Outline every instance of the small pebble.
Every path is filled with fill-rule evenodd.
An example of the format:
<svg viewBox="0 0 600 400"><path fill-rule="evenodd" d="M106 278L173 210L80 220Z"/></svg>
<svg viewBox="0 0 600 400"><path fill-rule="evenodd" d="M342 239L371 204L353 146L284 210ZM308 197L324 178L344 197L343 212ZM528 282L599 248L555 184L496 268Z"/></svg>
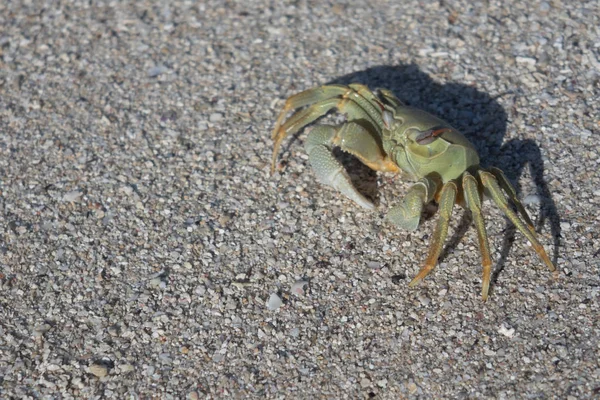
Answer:
<svg viewBox="0 0 600 400"><path fill-rule="evenodd" d="M381 263L374 261L369 261L371 262L367 262L367 266L372 269L380 269L381 267Z"/></svg>
<svg viewBox="0 0 600 400"><path fill-rule="evenodd" d="M431 301L428 297L423 295L419 295L418 298L422 306L427 306L429 305Z"/></svg>
<svg viewBox="0 0 600 400"><path fill-rule="evenodd" d="M206 291L206 287L203 285L198 285L195 289L194 291L195 295L199 296L203 296L204 295Z"/></svg>
<svg viewBox="0 0 600 400"><path fill-rule="evenodd" d="M282 301L280 297L276 294L275 293L271 294L268 301L267 302L267 308L272 311L274 311L278 309L282 305Z"/></svg>
<svg viewBox="0 0 600 400"><path fill-rule="evenodd" d="M89 372L98 377L103 377L107 375L108 375L108 368L105 364L95 363L89 366Z"/></svg>
<svg viewBox="0 0 600 400"><path fill-rule="evenodd" d="M528 205L540 204L541 203L541 199L540 196L536 195L527 195L523 200L523 204Z"/></svg>
<svg viewBox="0 0 600 400"><path fill-rule="evenodd" d="M160 288L161 288L165 285L163 285L164 281L160 277L156 277L156 278L151 279L149 283L151 287Z"/></svg>
<svg viewBox="0 0 600 400"><path fill-rule="evenodd" d="M408 384L408 389L411 394L413 394L417 392L418 388L418 386L414 383L412 382Z"/></svg>
<svg viewBox="0 0 600 400"><path fill-rule="evenodd" d="M222 121L223 119L223 114L219 113L212 113L209 117L209 121L213 123Z"/></svg>
<svg viewBox="0 0 600 400"><path fill-rule="evenodd" d="M78 201L81 196L83 195L83 193L78 191L71 191L66 193L65 193L63 197L63 200L67 202L73 202Z"/></svg>
<svg viewBox="0 0 600 400"><path fill-rule="evenodd" d="M305 294L304 287L309 284L308 283L307 281L299 280L294 283L291 288L291 293L296 295L298 296L303 295Z"/></svg>
<svg viewBox="0 0 600 400"><path fill-rule="evenodd" d="M164 73L169 70L164 66L160 65L157 65L148 70L148 75L151 79L152 78L156 77Z"/></svg>
<svg viewBox="0 0 600 400"><path fill-rule="evenodd" d="M516 62L518 63L531 65L531 66L535 65L537 61L536 60L535 58L518 56L516 58Z"/></svg>
<svg viewBox="0 0 600 400"><path fill-rule="evenodd" d="M136 369L135 368L133 365L129 364L124 364L119 367L120 374L132 372Z"/></svg>
<svg viewBox="0 0 600 400"><path fill-rule="evenodd" d="M486 348L484 350L484 354L487 356L492 356L496 355L496 352L490 349Z"/></svg>

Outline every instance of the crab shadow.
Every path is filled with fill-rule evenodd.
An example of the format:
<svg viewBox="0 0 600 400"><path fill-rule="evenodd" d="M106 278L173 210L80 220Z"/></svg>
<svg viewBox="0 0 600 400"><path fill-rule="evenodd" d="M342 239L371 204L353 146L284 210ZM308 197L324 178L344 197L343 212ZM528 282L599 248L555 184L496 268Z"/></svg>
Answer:
<svg viewBox="0 0 600 400"><path fill-rule="evenodd" d="M513 139L503 144L507 129L508 115L496 99L502 96L517 96L519 93L504 93L494 97L471 86L457 83L438 84L416 66L412 65L378 66L339 77L329 83L341 84L360 83L368 86L372 89L381 88L388 88L405 104L422 109L447 121L461 132L474 144L480 155L482 168L493 166L502 169L515 188L519 197L522 198L522 191L518 181L527 166L534 182L537 197L540 201L540 210L537 216L536 228L539 232L548 220L553 240L553 263L557 262L561 233L560 222L556 207L547 184L543 178L544 166L540 149L534 141L527 139ZM500 257L496 264L492 278L493 285L503 269L515 236L515 227L507 220ZM462 219L440 256L440 261L453 251L472 223L470 213L464 212ZM368 182L376 181L372 171L350 156L343 156L341 160L350 171L364 171L350 174L366 176ZM359 190L366 191L372 198L373 183L368 183L367 188L359 186Z"/></svg>

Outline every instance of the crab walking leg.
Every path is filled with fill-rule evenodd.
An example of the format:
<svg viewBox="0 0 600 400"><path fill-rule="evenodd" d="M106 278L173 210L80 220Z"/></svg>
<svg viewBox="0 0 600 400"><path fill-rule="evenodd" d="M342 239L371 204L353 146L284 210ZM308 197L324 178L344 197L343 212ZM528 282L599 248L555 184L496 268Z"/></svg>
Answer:
<svg viewBox="0 0 600 400"><path fill-rule="evenodd" d="M279 129L288 113L292 110L325 100L329 99L338 98L343 95L348 91L348 87L340 85L328 85L315 88L309 89L291 96L286 101L284 106L277 119L272 135L272 139L275 139L279 131Z"/></svg>
<svg viewBox="0 0 600 400"><path fill-rule="evenodd" d="M318 125L310 132L305 143L305 148L308 154L310 162L319 180L326 185L330 185L361 206L368 209L374 209L373 203L357 191L343 166L334 156L332 152L334 147L339 146L343 150L355 155L365 164L383 170L388 167L398 168L384 157L377 142L371 134L360 124L351 122L337 127L329 125Z"/></svg>
<svg viewBox="0 0 600 400"><path fill-rule="evenodd" d="M415 184L411 186L407 193L399 204L391 208L386 217L391 223L404 229L409 231L413 231L417 229L420 220L424 205L433 200L434 195L437 191L437 185L435 181L427 177L425 177Z"/></svg>
<svg viewBox="0 0 600 400"><path fill-rule="evenodd" d="M350 84L349 86L339 85L327 85L303 91L288 98L284 106L277 119L272 135L272 140L276 137L280 127L285 119L289 111L322 101L335 98L340 99L348 99L354 101L368 113L370 119L375 120L380 127L383 124L377 100L374 94L367 86L359 84Z"/></svg>
<svg viewBox="0 0 600 400"><path fill-rule="evenodd" d="M336 107L340 100L336 98L331 98L314 104L308 108L295 113L282 127L275 127L279 130L273 132L274 142L271 169L271 174L274 172L277 156L279 152L281 143L288 135L296 133L305 126L314 121Z"/></svg>
<svg viewBox="0 0 600 400"><path fill-rule="evenodd" d="M277 156L281 143L285 137L296 133L306 126L335 108L347 114L349 119L360 119L365 120L375 127L377 123L360 105L348 99L331 98L316 103L305 109L299 111L292 115L278 130L274 135L275 139L271 170L273 174Z"/></svg>
<svg viewBox="0 0 600 400"><path fill-rule="evenodd" d="M439 206L439 218L434 232L432 238L429 254L425 262L425 264L415 278L410 282L409 286L413 287L420 281L426 277L436 264L446 238L453 207L455 203L457 192L457 186L455 182L449 180L442 188Z"/></svg>
<svg viewBox="0 0 600 400"><path fill-rule="evenodd" d="M543 247L538 241L534 232L532 232L510 208L506 199L495 177L492 173L481 170L479 174L481 181L485 188L487 188L493 200L496 204L517 228L529 241L532 245L535 251L551 271L555 271L555 268Z"/></svg>
<svg viewBox="0 0 600 400"><path fill-rule="evenodd" d="M379 89L379 92L384 99L395 108L398 108L404 106L404 105L390 90L384 89Z"/></svg>
<svg viewBox="0 0 600 400"><path fill-rule="evenodd" d="M478 188L478 184L475 177L466 171L463 175L462 185L467 207L471 211L474 221L478 236L479 244L482 260L483 277L482 278L482 300L487 300L489 289L491 273L491 260L488 240L483 217L481 210L481 197Z"/></svg>
<svg viewBox="0 0 600 400"><path fill-rule="evenodd" d="M272 135L272 139L275 139L287 129L281 129L284 121L289 111L309 105L314 105L324 101L337 99L340 105L349 102L354 103L354 107L349 109L349 119L366 118L375 125L381 127L383 123L380 110L374 95L366 86L357 84L351 84L350 86L334 85L326 85L318 88L310 89L292 96L287 100L277 119ZM300 111L293 115L284 125L293 124L294 118L299 118ZM329 109L324 113L318 116L324 115ZM358 111L357 115L354 111L354 110ZM344 111L340 107L340 111Z"/></svg>
<svg viewBox="0 0 600 400"><path fill-rule="evenodd" d="M534 225L524 207L517 197L516 191L510 182L501 170L495 167L491 167L490 171L496 178L501 188L506 192L508 196L515 205L517 210L525 221L527 225L531 232L535 234Z"/></svg>
<svg viewBox="0 0 600 400"><path fill-rule="evenodd" d="M355 120L366 120L374 127L378 126L377 119L372 117L361 105L347 98L331 98L313 104L308 108L300 110L295 113L279 128L279 132L276 139L281 135L287 136L295 133L318 118L326 114L331 110L336 108L341 112L347 114L348 121Z"/></svg>
<svg viewBox="0 0 600 400"><path fill-rule="evenodd" d="M349 87L355 90L356 94L361 97L355 97L355 101L361 105L377 123L378 127L382 129L385 125L382 117L383 105L382 99L378 95L372 91L365 85L354 83L356 84L350 84ZM368 104L364 103L361 98L365 100Z"/></svg>
<svg viewBox="0 0 600 400"><path fill-rule="evenodd" d="M374 92L370 90L367 86L360 84L351 84L348 86L356 92L352 93L350 97L357 103L366 111L369 113L370 117L376 121L378 127L382 128L384 124L381 112L382 112L382 108L381 101Z"/></svg>
<svg viewBox="0 0 600 400"><path fill-rule="evenodd" d="M347 114L348 120L364 119L379 129L384 125L374 94L364 85L353 84L349 87L338 85L328 85L305 91L290 97L279 115L272 134L272 138L275 142L271 167L271 174L273 173L281 143L286 137L299 131L306 126L335 108L342 112ZM308 108L298 111L291 116L287 121L283 122L289 111L311 104Z"/></svg>

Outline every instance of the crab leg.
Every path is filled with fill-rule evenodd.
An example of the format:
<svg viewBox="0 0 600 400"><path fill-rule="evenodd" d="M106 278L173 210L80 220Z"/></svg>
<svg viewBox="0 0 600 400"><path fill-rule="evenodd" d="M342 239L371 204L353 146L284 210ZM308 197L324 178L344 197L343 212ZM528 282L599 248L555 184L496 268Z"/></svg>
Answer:
<svg viewBox="0 0 600 400"><path fill-rule="evenodd" d="M508 205L507 201L495 177L492 173L483 170L478 172L482 183L489 192L493 200L496 204L517 228L529 241L532 245L534 250L540 257L551 271L555 271L555 267L546 253L543 247L538 241L534 232L527 227Z"/></svg>
<svg viewBox="0 0 600 400"><path fill-rule="evenodd" d="M503 173L504 172L497 168L493 167L489 170L496 178L501 188L507 193L509 198L513 202L517 209L517 210L525 221L529 229L535 234L534 225L525 209L522 204L519 200L517 196L516 191L510 182Z"/></svg>
<svg viewBox="0 0 600 400"><path fill-rule="evenodd" d="M365 119L375 127L381 127L383 123L380 112L376 107L375 103L364 96L373 97L372 93L363 85L355 85L351 87L336 85L329 85L305 91L290 97L286 102L283 109L279 115L272 134L274 142L274 148L271 169L271 173L273 173L281 143L288 135L296 133L309 124L335 108L347 114L349 119ZM289 111L311 104L308 108L295 112L284 124L283 122ZM357 90L361 91L365 96L360 94Z"/></svg>
<svg viewBox="0 0 600 400"><path fill-rule="evenodd" d="M386 217L391 223L409 231L413 231L417 229L421 217L423 206L433 200L434 195L437 191L438 185L432 178L425 177L415 184L411 186L407 193L399 204L393 207L388 213Z"/></svg>
<svg viewBox="0 0 600 400"><path fill-rule="evenodd" d="M332 109L338 106L340 100L336 98L331 98L316 103L307 108L296 113L281 127L276 127L279 131L274 131L273 135L274 139L274 144L271 168L271 173L273 173L275 168L276 160L280 147L281 143L286 136L296 133L305 126L309 124L324 115Z"/></svg>
<svg viewBox="0 0 600 400"><path fill-rule="evenodd" d="M323 125L316 126L309 134L305 144L305 148L308 154L310 162L319 180L323 183L334 187L343 194L363 207L370 209L374 208L373 203L357 191L344 167L334 156L332 152L333 148L338 146L343 150L356 156L363 163L374 169L384 171L398 171L398 167L382 153L380 146L373 136L365 127L358 123L352 122L339 126Z"/></svg>
<svg viewBox="0 0 600 400"><path fill-rule="evenodd" d="M385 89L379 89L379 92L383 98L384 99L388 102L395 108L399 108L405 105L392 93L392 91Z"/></svg>
<svg viewBox="0 0 600 400"><path fill-rule="evenodd" d="M356 103L363 110L368 114L370 119L374 121L375 126L381 129L384 125L381 113L382 109L381 102L373 92L365 85L353 83L348 86L351 90L342 96L343 99L347 99ZM349 113L348 116L351 119L357 119L352 117Z"/></svg>
<svg viewBox="0 0 600 400"><path fill-rule="evenodd" d="M347 87L339 85L330 85L306 90L289 97L286 101L284 106L277 119L272 135L272 139L275 139L283 122L289 111L314 103L328 99L337 98L348 91Z"/></svg>
<svg viewBox="0 0 600 400"><path fill-rule="evenodd" d="M432 238L429 254L425 262L425 264L415 278L410 282L409 286L413 287L420 281L426 277L436 264L446 238L448 230L449 222L455 202L457 193L457 186L455 182L449 181L442 187L439 208L440 215L434 232Z"/></svg>
<svg viewBox="0 0 600 400"><path fill-rule="evenodd" d="M482 278L482 300L487 300L489 289L491 273L491 260L488 240L483 217L481 210L481 196L478 188L478 184L476 178L468 172L464 171L462 183L464 195L467 207L472 213L479 240L479 244L482 260L483 277Z"/></svg>

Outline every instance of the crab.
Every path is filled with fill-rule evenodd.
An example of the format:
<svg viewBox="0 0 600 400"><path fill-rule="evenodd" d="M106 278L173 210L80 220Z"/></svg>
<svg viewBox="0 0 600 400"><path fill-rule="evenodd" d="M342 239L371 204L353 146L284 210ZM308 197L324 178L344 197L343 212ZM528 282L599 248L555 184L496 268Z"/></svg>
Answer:
<svg viewBox="0 0 600 400"><path fill-rule="evenodd" d="M424 111L404 105L390 90L382 89L372 91L365 85L355 83L347 85L326 85L303 91L288 98L277 119L272 135L274 145L271 168L273 174L282 141L335 109L346 115L346 122L336 125L315 125L309 133L305 145L309 161L319 181L336 189L359 205L370 210L375 208L374 204L356 189L343 165L337 160L332 151L336 147L351 154L372 170L403 174L416 181L401 200L387 212L386 219L393 224L410 231L417 230L425 205L435 200L438 204L439 217L432 237L428 255L421 269L409 284L411 288L424 279L436 265L446 238L453 208L456 203L471 212L478 237L483 272L481 296L484 301L488 298L492 263L488 239L482 211L483 196L490 198L531 244L533 249L549 269L555 273L555 267L537 237L532 221L518 198L514 188L501 170L493 167L486 169L480 167L480 160L475 148L461 133L442 120ZM297 109L287 120L288 113Z"/></svg>

